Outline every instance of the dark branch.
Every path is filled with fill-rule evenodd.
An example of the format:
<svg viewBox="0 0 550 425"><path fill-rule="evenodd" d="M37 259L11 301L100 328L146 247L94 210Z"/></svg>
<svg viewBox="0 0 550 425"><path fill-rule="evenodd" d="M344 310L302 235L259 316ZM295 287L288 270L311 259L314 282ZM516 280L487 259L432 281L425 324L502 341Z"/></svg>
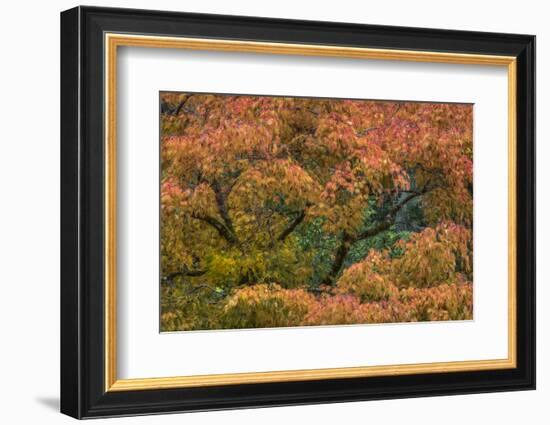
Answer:
<svg viewBox="0 0 550 425"><path fill-rule="evenodd" d="M211 184L211 187L215 194L215 198L219 213L222 218L226 228L235 236L235 232L232 220L229 214L226 202L227 195L222 189L218 181L214 180ZM234 186L232 184L231 188Z"/></svg>
<svg viewBox="0 0 550 425"><path fill-rule="evenodd" d="M208 224L216 230L222 238L223 238L232 245L241 245L234 229L233 223L228 210L226 201L229 194L237 182L240 172L236 175L233 182L224 190L216 179L212 182L211 182L203 178L203 177L199 170L197 177L197 182L209 184L215 196L216 205L219 213L222 219L222 222L212 216L196 214L192 214L193 218L200 220Z"/></svg>
<svg viewBox="0 0 550 425"><path fill-rule="evenodd" d="M210 216L194 214L191 216L196 219L200 220L208 224L216 230L222 238L232 245L237 245L238 241L234 234L225 227L225 225L220 222L216 219Z"/></svg>
<svg viewBox="0 0 550 425"><path fill-rule="evenodd" d="M420 191L411 192L393 207L386 215L384 219L355 236L353 236L345 232L342 236L340 243L336 252L334 260L330 271L323 281L323 284L330 285L334 285L336 277L338 276L340 272L346 257L354 243L377 235L389 229L394 224L397 213L410 201L426 193L424 190Z"/></svg>
<svg viewBox="0 0 550 425"><path fill-rule="evenodd" d="M182 270L170 273L165 276L164 275L161 279L163 283L170 283L172 282L174 278L181 276L197 277L206 274L207 270L190 270L186 268L188 267L184 267Z"/></svg>
<svg viewBox="0 0 550 425"><path fill-rule="evenodd" d="M191 97L191 95L188 95L179 103L175 110L174 115L178 115L184 107L187 102Z"/></svg>
<svg viewBox="0 0 550 425"><path fill-rule="evenodd" d="M296 219L292 220L282 233L277 237L278 241L283 241L302 223L305 218L306 214L304 210L303 210L299 212L299 214L294 218Z"/></svg>
<svg viewBox="0 0 550 425"><path fill-rule="evenodd" d="M180 113L182 109L186 111L187 112L193 112L185 108L185 106L187 102L192 96L193 95L187 95L183 97L183 98L175 107L166 102L163 101L161 104L161 113L176 116Z"/></svg>
<svg viewBox="0 0 550 425"><path fill-rule="evenodd" d="M327 276L323 279L322 283L330 286L335 283L335 279L339 274L345 259L350 249L353 242L352 238L348 233L344 232L341 239L340 244L335 254L334 260L330 271Z"/></svg>
<svg viewBox="0 0 550 425"><path fill-rule="evenodd" d="M371 227L362 232L354 238L352 239L352 243L375 236L384 231L388 230L394 223L395 217L400 210L409 202L415 198L425 193L424 191L420 191L416 192L411 192L390 210L382 221Z"/></svg>

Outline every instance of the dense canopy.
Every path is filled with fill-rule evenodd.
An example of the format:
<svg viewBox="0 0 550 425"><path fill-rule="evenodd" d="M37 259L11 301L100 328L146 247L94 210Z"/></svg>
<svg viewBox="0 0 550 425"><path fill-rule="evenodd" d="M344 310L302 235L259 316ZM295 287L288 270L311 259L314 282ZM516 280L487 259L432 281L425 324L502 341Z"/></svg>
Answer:
<svg viewBox="0 0 550 425"><path fill-rule="evenodd" d="M162 331L463 319L472 318L472 105L255 96L233 96L161 92L161 327Z"/></svg>

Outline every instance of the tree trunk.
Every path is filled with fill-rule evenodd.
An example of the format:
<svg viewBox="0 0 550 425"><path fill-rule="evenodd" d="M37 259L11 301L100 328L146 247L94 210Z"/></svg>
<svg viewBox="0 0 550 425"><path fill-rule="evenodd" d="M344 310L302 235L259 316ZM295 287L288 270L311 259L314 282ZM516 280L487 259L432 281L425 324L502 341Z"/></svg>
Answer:
<svg viewBox="0 0 550 425"><path fill-rule="evenodd" d="M335 254L334 260L330 271L328 275L323 279L322 284L333 286L340 271L342 267L346 257L352 245L352 239L347 233L343 233L340 244Z"/></svg>

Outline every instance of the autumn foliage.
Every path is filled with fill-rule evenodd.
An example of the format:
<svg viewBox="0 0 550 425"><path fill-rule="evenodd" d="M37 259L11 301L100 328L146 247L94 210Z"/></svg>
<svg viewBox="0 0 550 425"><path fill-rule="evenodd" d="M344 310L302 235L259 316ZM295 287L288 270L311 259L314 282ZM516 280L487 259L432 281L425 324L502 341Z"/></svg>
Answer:
<svg viewBox="0 0 550 425"><path fill-rule="evenodd" d="M161 327L162 331L348 324L471 319L473 310L472 275L472 105L277 97L211 95L161 92Z"/></svg>

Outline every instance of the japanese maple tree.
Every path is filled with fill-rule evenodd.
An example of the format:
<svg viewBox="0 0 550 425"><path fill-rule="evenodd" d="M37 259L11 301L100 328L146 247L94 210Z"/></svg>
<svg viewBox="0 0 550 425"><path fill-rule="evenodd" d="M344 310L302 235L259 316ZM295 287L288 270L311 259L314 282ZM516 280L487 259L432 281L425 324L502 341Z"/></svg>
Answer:
<svg viewBox="0 0 550 425"><path fill-rule="evenodd" d="M163 330L307 325L471 318L472 304L472 119L472 105L255 96L236 96L177 93L161 93L161 301Z"/></svg>

